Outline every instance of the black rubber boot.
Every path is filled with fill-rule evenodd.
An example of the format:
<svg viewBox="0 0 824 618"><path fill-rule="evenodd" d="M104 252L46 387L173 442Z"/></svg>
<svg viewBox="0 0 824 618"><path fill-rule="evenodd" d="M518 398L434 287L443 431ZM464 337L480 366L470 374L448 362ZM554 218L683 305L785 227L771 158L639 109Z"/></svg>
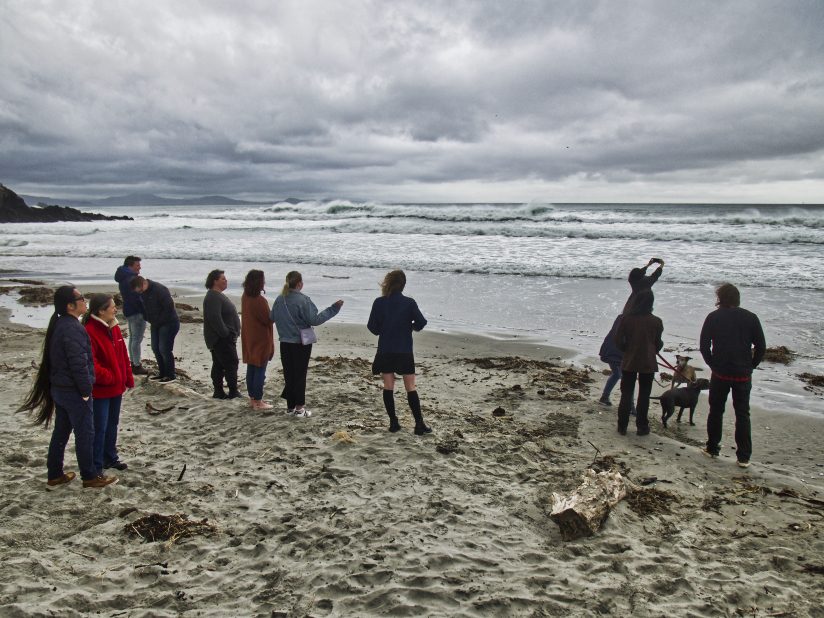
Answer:
<svg viewBox="0 0 824 618"><path fill-rule="evenodd" d="M221 400L226 399L229 397L222 388L219 390L215 390L213 395L212 398Z"/></svg>
<svg viewBox="0 0 824 618"><path fill-rule="evenodd" d="M389 431L394 433L400 431L401 427L396 416L393 391L385 389L383 391L383 401L390 420Z"/></svg>
<svg viewBox="0 0 824 618"><path fill-rule="evenodd" d="M409 391L407 395L409 405L416 423L414 431L415 435L423 435L427 433L431 433L431 428L424 423L422 416L419 398L417 391Z"/></svg>
<svg viewBox="0 0 824 618"><path fill-rule="evenodd" d="M244 395L237 390L238 389L233 389L227 394L226 398L229 399L244 398Z"/></svg>

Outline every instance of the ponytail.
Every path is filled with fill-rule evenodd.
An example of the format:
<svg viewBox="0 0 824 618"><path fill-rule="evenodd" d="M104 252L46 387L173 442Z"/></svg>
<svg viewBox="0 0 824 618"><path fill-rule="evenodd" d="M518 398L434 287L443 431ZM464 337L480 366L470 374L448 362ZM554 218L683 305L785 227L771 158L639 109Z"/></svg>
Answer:
<svg viewBox="0 0 824 618"><path fill-rule="evenodd" d="M50 351L57 320L59 316L68 314L68 305L75 302L75 288L71 286L62 286L55 291L53 299L55 310L50 319L45 336L41 361L32 387L21 405L14 413L25 411L31 416L33 425L44 425L47 429L54 413L54 404L51 394L51 385L50 381L51 365Z"/></svg>
<svg viewBox="0 0 824 618"><path fill-rule="evenodd" d="M288 296L293 288L294 290L298 284L302 282L302 275L297 271L290 271L286 276L286 283L283 288L281 292L283 296Z"/></svg>

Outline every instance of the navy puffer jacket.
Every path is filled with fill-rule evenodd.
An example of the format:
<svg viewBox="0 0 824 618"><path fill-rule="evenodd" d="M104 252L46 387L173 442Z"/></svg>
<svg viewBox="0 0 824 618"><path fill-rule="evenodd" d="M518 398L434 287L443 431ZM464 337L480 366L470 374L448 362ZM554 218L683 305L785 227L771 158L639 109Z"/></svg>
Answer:
<svg viewBox="0 0 824 618"><path fill-rule="evenodd" d="M90 397L95 379L95 371L93 355L89 335L78 319L70 315L58 316L49 351L51 365L50 378L51 386L59 390L67 390L79 392L82 397Z"/></svg>

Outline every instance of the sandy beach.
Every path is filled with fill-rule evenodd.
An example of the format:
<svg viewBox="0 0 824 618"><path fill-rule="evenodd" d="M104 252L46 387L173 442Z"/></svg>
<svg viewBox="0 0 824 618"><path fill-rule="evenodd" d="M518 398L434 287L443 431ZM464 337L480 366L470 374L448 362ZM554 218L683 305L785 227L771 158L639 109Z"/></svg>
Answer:
<svg viewBox="0 0 824 618"><path fill-rule="evenodd" d="M250 410L247 400L211 400L210 361L198 323L183 323L175 348L181 378L164 386L142 379L125 396L119 434L120 458L129 465L116 486L84 491L78 481L48 493L45 460L50 433L12 413L28 390L41 349L44 330L7 322L8 310L2 309L0 358L6 414L2 415L0 510L0 616L78 616L315 616L824 616L824 574L810 571L824 567L824 464L822 419L781 410L752 409L754 450L752 467L739 470L734 456L733 415L728 405L722 457L712 461L699 452L706 438L706 392L701 395L694 427L673 422L664 430L657 402L651 407L652 435L617 434L615 410L595 403L605 380L601 366L565 365L574 352L512 340L425 331L415 336L419 394L432 435L417 437L399 384L395 387L402 432L390 435L380 395L381 383L369 371L377 340L362 326L330 322L319 328L308 380L309 420L286 417L278 356L269 366L264 398L276 406L271 413ZM624 476L631 494L619 503L594 535L565 543L548 512L550 494L572 492L596 458ZM185 515L217 526L217 532L166 542L149 542L125 531L128 524L151 513ZM77 470L71 443L66 455L66 471ZM152 358L146 337L143 358Z"/></svg>

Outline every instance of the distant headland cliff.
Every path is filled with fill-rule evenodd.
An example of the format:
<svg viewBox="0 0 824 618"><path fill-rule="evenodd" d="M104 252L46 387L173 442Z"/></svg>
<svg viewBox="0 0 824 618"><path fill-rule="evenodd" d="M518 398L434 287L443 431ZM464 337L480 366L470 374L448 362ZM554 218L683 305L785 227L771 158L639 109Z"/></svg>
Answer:
<svg viewBox="0 0 824 618"><path fill-rule="evenodd" d="M33 208L27 205L24 200L13 191L0 184L0 223L41 223L64 221L76 222L106 220L133 220L127 216L108 216L100 214L83 212L70 207L62 207L58 205L44 205Z"/></svg>

